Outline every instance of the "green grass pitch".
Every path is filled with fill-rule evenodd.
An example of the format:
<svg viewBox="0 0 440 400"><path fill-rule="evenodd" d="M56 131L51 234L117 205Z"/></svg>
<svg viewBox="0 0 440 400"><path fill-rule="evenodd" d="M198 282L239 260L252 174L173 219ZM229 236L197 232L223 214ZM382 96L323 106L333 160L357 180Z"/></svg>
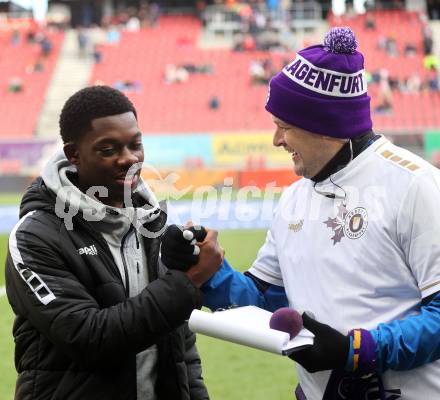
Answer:
<svg viewBox="0 0 440 400"><path fill-rule="evenodd" d="M275 400L294 399L293 391L296 385L296 376L294 363L287 358L198 335L197 342L202 360L205 380L212 400ZM13 398L15 379L15 370L13 364L13 340L11 335L13 316L5 295L0 300L0 399L9 400ZM243 270L247 269L255 258L257 251L264 240L265 232L261 230L238 230L220 232L219 239L226 252L226 256L230 262L236 269ZM0 286L4 287L4 262L7 243L7 236L0 236Z"/></svg>

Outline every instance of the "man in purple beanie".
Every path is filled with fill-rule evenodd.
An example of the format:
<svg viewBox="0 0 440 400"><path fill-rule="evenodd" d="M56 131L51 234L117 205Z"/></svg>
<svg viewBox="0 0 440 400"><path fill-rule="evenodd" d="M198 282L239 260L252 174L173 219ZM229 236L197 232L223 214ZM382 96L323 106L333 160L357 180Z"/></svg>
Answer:
<svg viewBox="0 0 440 400"><path fill-rule="evenodd" d="M291 153L295 172L305 177L285 190L280 200L264 244L251 268L243 274L232 269L226 261L214 277L204 284L204 304L214 310L220 307L254 305L273 311L284 306L311 312L303 312L303 324L315 334L314 345L290 355L298 364L299 384L295 392L297 400L379 399L432 400L440 398L440 245L440 172L421 158L392 144L384 137L373 132L365 76L363 55L358 51L355 36L349 28L334 28L325 36L324 44L300 50L295 59L271 80L266 105L276 126L273 143Z"/></svg>

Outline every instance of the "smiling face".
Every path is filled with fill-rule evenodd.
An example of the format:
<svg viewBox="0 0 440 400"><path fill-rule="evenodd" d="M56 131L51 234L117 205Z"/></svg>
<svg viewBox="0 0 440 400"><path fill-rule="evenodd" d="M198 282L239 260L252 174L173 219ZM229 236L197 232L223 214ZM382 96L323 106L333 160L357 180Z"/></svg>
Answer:
<svg viewBox="0 0 440 400"><path fill-rule="evenodd" d="M273 121L277 127L273 137L273 144L277 147L282 147L292 155L292 159L294 163L294 171L299 176L303 176L307 178L311 178L317 175L324 167L336 154L343 146L346 141L342 139L337 139L313 133L291 125L273 116Z"/></svg>
<svg viewBox="0 0 440 400"><path fill-rule="evenodd" d="M140 172L140 167L131 180L125 179L128 171L134 164L143 162L144 156L142 137L135 115L131 111L126 113L94 119L91 124L92 130L79 137L76 141L65 144L64 150L69 161L77 167L79 188L85 193L91 186L104 186L108 191L108 197L103 196L99 198L103 203L116 207L124 207L124 188L129 185L129 190L133 190L138 183Z"/></svg>

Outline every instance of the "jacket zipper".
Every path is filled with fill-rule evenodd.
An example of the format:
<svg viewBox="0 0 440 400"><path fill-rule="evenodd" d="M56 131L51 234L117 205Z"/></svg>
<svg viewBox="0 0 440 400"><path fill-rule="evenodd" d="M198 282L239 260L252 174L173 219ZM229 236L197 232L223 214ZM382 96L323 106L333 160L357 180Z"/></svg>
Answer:
<svg viewBox="0 0 440 400"><path fill-rule="evenodd" d="M126 261L124 255L124 245L127 238L130 235L132 231L132 226L130 226L130 228L127 232L123 237L121 243L120 252L123 265L124 269L125 279L125 292L128 299L129 295L129 280L128 269L126 263Z"/></svg>
<svg viewBox="0 0 440 400"><path fill-rule="evenodd" d="M158 271L154 267L154 265L157 265L157 260L158 256L153 257L151 253L152 249L150 247L153 239L148 239L143 238L145 248L149 250L145 252L147 258L147 262L149 274L149 280L150 282L158 278ZM113 258L110 250L107 243L103 238L96 234L96 232L89 223L83 220L80 220L80 223L85 226L89 234L96 238L96 240L100 243L104 250L111 259ZM115 262L112 262L111 266L120 279L123 285L123 280L120 271ZM125 260L122 253L122 258L124 267L124 271L127 279L127 275L128 273L126 265ZM127 298L129 290L127 285L125 292ZM126 235L127 236L129 232L123 237L123 241ZM136 234L137 241L139 239ZM155 262L152 261L155 260Z"/></svg>
<svg viewBox="0 0 440 400"><path fill-rule="evenodd" d="M138 251L140 247L140 245L139 240L136 231L135 233L136 245ZM136 261L137 274L139 275L140 272L139 263L140 262Z"/></svg>

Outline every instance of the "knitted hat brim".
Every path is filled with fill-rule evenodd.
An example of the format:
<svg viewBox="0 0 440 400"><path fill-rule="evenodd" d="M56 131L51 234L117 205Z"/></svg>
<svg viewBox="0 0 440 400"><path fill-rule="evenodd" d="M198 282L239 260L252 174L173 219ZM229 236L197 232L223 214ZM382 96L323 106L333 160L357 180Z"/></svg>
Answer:
<svg viewBox="0 0 440 400"><path fill-rule="evenodd" d="M291 82L288 86L281 84L283 78L280 76L281 72L270 80L270 90L266 106L266 110L276 117L287 123L313 133L338 138L353 138L369 131L372 129L372 122L369 110L370 108L370 96L364 95L358 98L339 99L311 96L302 93L304 89Z"/></svg>

